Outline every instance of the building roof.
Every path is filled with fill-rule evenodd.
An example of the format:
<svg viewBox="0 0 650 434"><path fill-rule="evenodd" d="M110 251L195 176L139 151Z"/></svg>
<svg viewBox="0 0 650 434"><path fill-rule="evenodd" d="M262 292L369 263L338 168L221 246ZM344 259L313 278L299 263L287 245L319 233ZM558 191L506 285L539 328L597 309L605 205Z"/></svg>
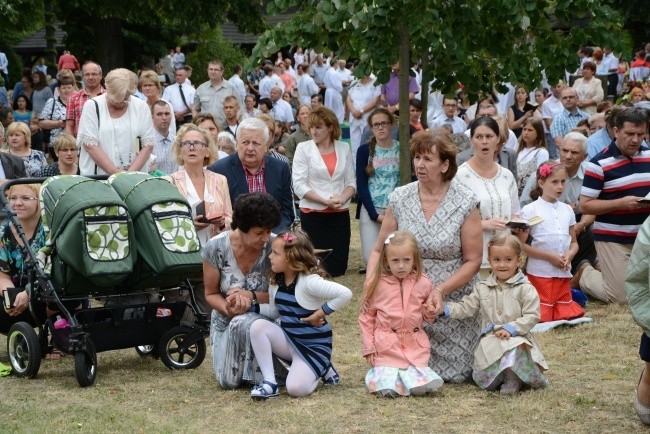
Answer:
<svg viewBox="0 0 650 434"><path fill-rule="evenodd" d="M12 47L16 53L33 52L42 52L46 50L45 30L44 28L35 32ZM66 36L66 32L61 29L62 23L59 22L54 24L56 28L53 36L58 40L54 47L58 52L65 48L63 42L64 37Z"/></svg>
<svg viewBox="0 0 650 434"><path fill-rule="evenodd" d="M236 26L231 22L226 22L221 27L224 38L232 43L239 44L248 44L255 45L260 35L246 34L242 34L238 31ZM293 13L286 13L288 14L283 14L271 16L266 16L265 20L269 27L274 27L281 23L288 22L293 15Z"/></svg>

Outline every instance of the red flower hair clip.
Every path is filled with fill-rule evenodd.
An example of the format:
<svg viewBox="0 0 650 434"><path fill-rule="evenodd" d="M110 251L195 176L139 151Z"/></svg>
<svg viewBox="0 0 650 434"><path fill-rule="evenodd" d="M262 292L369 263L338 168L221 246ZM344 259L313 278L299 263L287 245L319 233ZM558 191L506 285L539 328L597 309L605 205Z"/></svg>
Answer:
<svg viewBox="0 0 650 434"><path fill-rule="evenodd" d="M285 243L294 241L298 238L296 236L292 235L288 232L286 232L283 236L283 240Z"/></svg>

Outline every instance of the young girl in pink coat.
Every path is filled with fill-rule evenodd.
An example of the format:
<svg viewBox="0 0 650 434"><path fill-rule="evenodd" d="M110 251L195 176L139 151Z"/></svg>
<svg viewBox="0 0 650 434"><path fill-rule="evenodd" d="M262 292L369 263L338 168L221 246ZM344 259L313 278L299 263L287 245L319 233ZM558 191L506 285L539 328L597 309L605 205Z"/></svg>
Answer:
<svg viewBox="0 0 650 434"><path fill-rule="evenodd" d="M427 336L422 327L424 306L434 287L426 276L422 274L422 266L416 241L411 233L398 231L387 237L374 277L368 284L364 297L369 307L359 316L364 356L371 367L366 376L366 385L370 392L392 397L414 395L423 395L428 392L434 392L443 385L443 381L428 365L430 353L430 344Z"/></svg>

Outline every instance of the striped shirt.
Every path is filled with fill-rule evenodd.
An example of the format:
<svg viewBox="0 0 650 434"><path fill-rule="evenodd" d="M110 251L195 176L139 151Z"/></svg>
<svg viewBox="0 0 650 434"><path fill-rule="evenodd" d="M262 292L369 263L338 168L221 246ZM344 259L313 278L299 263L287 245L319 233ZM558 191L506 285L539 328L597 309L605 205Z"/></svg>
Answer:
<svg viewBox="0 0 650 434"><path fill-rule="evenodd" d="M581 194L588 197L603 200L613 200L629 196L645 197L650 191L650 150L644 146L631 158L621 154L613 139L611 144L595 157L587 164ZM621 244L633 244L640 227L650 214L648 207L632 210L620 210L596 216L593 233L595 241L613 242Z"/></svg>
<svg viewBox="0 0 650 434"><path fill-rule="evenodd" d="M280 325L290 343L310 368L316 377L320 377L326 373L329 367L332 353L332 329L327 321L322 327L314 327L309 323L300 320L312 315L315 311L303 308L296 299L295 292L298 277L288 286L284 283L284 279L282 275L278 280L278 290L275 296L275 301L280 317ZM322 307L326 313L333 313L325 309L329 306L325 303Z"/></svg>
<svg viewBox="0 0 650 434"><path fill-rule="evenodd" d="M243 167L249 189L249 193L258 192L266 192L265 181L264 177L265 167L265 163L262 159L262 163L259 169L255 174L251 173L245 165Z"/></svg>

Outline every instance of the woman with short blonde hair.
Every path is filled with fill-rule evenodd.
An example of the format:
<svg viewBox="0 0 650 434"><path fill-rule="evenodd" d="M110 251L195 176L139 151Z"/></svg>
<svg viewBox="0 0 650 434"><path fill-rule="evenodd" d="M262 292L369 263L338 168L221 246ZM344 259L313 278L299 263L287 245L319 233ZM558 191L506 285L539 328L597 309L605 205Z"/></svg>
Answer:
<svg viewBox="0 0 650 434"><path fill-rule="evenodd" d="M27 176L32 177L44 167L48 164L43 152L31 148L31 132L29 127L23 122L13 122L8 126L6 134L7 140L7 152L12 155L22 158Z"/></svg>
<svg viewBox="0 0 650 434"><path fill-rule="evenodd" d="M92 175L111 174L126 171L141 171L151 154L155 140L151 112L147 104L139 99L132 97L137 88L135 74L127 69L120 68L109 72L106 78L106 93L89 100L84 104L77 137L77 142L81 149L79 166L82 176Z"/></svg>

